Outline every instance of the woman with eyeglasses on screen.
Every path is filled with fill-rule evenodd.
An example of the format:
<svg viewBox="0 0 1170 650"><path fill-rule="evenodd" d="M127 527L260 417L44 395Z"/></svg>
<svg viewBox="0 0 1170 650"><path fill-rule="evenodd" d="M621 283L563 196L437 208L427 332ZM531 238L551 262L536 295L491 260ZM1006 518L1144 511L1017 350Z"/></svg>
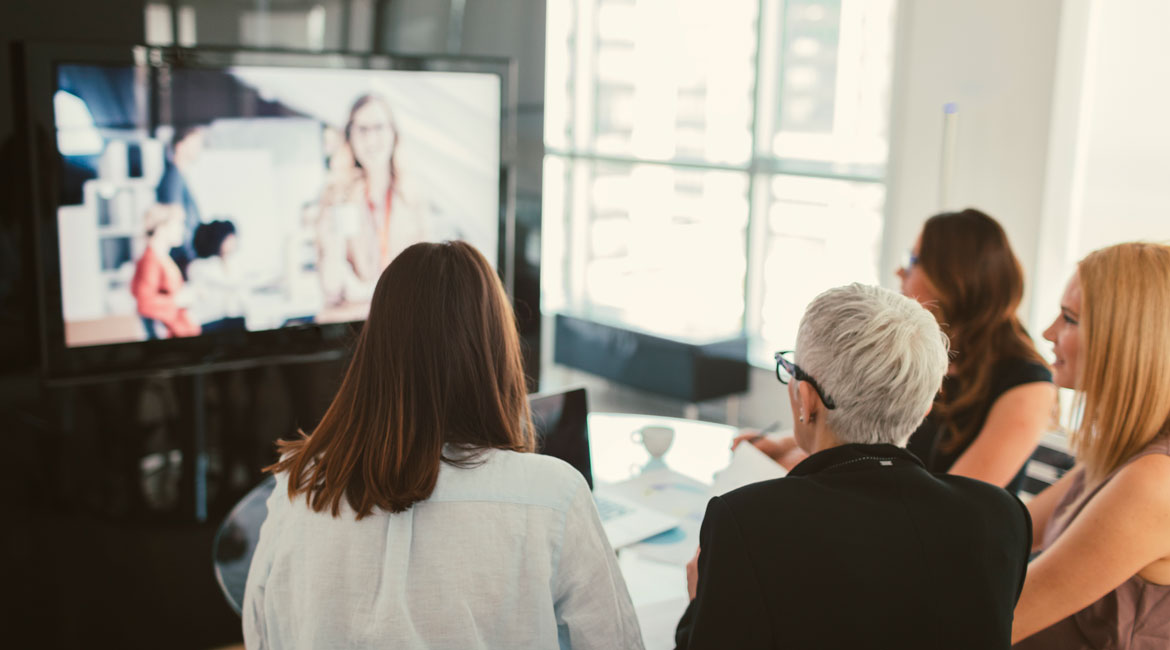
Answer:
<svg viewBox="0 0 1170 650"><path fill-rule="evenodd" d="M343 133L344 142L330 159L329 179L321 201L327 212L320 221L318 231L323 283L327 299L331 302L366 300L383 269L407 246L430 238L428 224L416 208L421 202L404 190L401 154L402 134L388 101L380 95L364 94L352 104Z"/></svg>
<svg viewBox="0 0 1170 650"><path fill-rule="evenodd" d="M1023 482L1024 466L1044 434L1051 429L1056 398L1051 373L1016 315L1023 295L1023 273L1001 226L991 217L975 209L936 215L928 220L899 271L902 293L919 301L934 314L950 340L952 362L932 412L911 437L908 448L925 462L928 470L972 477L1002 486L1015 493ZM747 434L735 440L752 439L756 445L786 467L792 467L804 457L791 438L774 440Z"/></svg>
<svg viewBox="0 0 1170 650"><path fill-rule="evenodd" d="M1032 561L1014 619L1013 634L1018 650L1159 650L1170 647L1170 246L1130 242L1099 250L1082 259L1061 300L1059 315L1043 335L1053 343L1056 360L1053 366L1057 385L1077 390L1079 422L1070 437L1078 465L1029 503L1039 555Z"/></svg>
<svg viewBox="0 0 1170 650"><path fill-rule="evenodd" d="M948 365L946 340L933 316L914 300L877 287L854 285L825 291L808 306L799 326L795 353L776 357L795 423L795 441L808 456L783 478L752 484L711 500L702 523L698 556L687 569L692 600L678 627L676 639L679 649L734 648L741 650L772 648L926 649L971 650L1007 649L1010 643L1012 613L1023 582L1031 541L1027 512L1019 500L999 488L966 477L931 473L903 446L931 406Z"/></svg>
<svg viewBox="0 0 1170 650"><path fill-rule="evenodd" d="M244 638L249 648L388 647L407 649L524 648L642 648L641 635L626 588L583 476L561 460L533 453L534 436L514 315L499 279L483 255L464 242L418 243L401 253L382 274L346 374L334 400L312 434L280 443L281 459L269 469L277 479L248 576L243 609Z"/></svg>

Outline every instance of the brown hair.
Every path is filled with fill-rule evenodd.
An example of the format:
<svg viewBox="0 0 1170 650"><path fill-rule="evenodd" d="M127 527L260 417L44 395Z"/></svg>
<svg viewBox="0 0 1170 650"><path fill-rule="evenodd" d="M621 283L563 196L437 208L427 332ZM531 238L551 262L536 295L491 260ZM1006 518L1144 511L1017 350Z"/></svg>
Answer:
<svg viewBox="0 0 1170 650"><path fill-rule="evenodd" d="M995 364L1006 359L1021 359L1045 364L1016 314L1024 291L1023 271L1000 224L990 216L976 209L969 208L958 212L939 214L928 219L923 228L918 260L936 293L938 304L933 306L941 326L950 339L953 358L953 390L944 390L934 407L951 432L943 448L952 452L977 433L975 417L986 405L992 393Z"/></svg>
<svg viewBox="0 0 1170 650"><path fill-rule="evenodd" d="M430 496L436 484L441 462L459 466L475 465L482 450L492 448L528 452L535 447L518 335L512 308L495 271L479 251L463 242L418 243L404 250L383 272L374 291L369 316L357 340L354 355L337 394L313 434L277 444L283 458L265 471L288 472L290 500L303 493L312 510L339 515L343 496L360 519L378 508L397 513Z"/></svg>
<svg viewBox="0 0 1170 650"><path fill-rule="evenodd" d="M1166 323L1170 307L1170 246L1146 243L1125 243L1097 250L1078 263L1078 275L1082 292L1080 357L1077 382L1078 398L1083 409L1080 425L1070 439L1079 462L1085 466L1087 482L1097 484L1149 444L1159 433L1170 430L1170 324Z"/></svg>

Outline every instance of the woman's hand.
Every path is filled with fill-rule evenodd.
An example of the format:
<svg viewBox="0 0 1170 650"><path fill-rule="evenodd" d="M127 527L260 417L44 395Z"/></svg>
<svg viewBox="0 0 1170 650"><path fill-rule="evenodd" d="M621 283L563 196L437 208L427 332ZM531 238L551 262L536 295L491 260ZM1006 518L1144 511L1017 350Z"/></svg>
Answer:
<svg viewBox="0 0 1170 650"><path fill-rule="evenodd" d="M185 287L174 294L174 300L177 307L184 308L191 307L196 301L197 297L192 289Z"/></svg>
<svg viewBox="0 0 1170 650"><path fill-rule="evenodd" d="M749 432L740 435L733 439L732 446L733 451L741 443L746 441L754 445L764 453L786 469L790 470L806 458L808 454L798 446L793 436L786 436L776 439L760 436L754 432Z"/></svg>

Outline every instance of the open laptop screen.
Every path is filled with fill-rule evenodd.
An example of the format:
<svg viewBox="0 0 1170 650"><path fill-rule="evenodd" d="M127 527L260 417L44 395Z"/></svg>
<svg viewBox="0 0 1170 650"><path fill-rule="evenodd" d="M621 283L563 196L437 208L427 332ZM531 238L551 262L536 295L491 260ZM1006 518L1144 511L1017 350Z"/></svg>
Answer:
<svg viewBox="0 0 1170 650"><path fill-rule="evenodd" d="M537 437L537 449L539 453L550 455L565 461L581 472L592 490L593 485L587 424L588 409L585 388L580 388L569 391L530 397L530 404Z"/></svg>

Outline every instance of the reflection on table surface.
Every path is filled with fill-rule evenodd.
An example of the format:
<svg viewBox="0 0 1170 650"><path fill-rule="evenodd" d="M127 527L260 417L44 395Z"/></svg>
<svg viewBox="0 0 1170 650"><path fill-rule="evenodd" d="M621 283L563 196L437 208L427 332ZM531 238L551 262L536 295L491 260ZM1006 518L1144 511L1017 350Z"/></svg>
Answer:
<svg viewBox="0 0 1170 650"><path fill-rule="evenodd" d="M652 458L643 445L631 438L632 434L644 426L663 426L672 428L675 433L673 442L660 461L668 468L706 484L712 483L715 472L726 467L731 457L730 444L739 429L726 425L685 419L631 414L593 413L588 416L592 467L595 481L602 483L612 483L632 478L649 466L662 466L657 461L651 465Z"/></svg>

